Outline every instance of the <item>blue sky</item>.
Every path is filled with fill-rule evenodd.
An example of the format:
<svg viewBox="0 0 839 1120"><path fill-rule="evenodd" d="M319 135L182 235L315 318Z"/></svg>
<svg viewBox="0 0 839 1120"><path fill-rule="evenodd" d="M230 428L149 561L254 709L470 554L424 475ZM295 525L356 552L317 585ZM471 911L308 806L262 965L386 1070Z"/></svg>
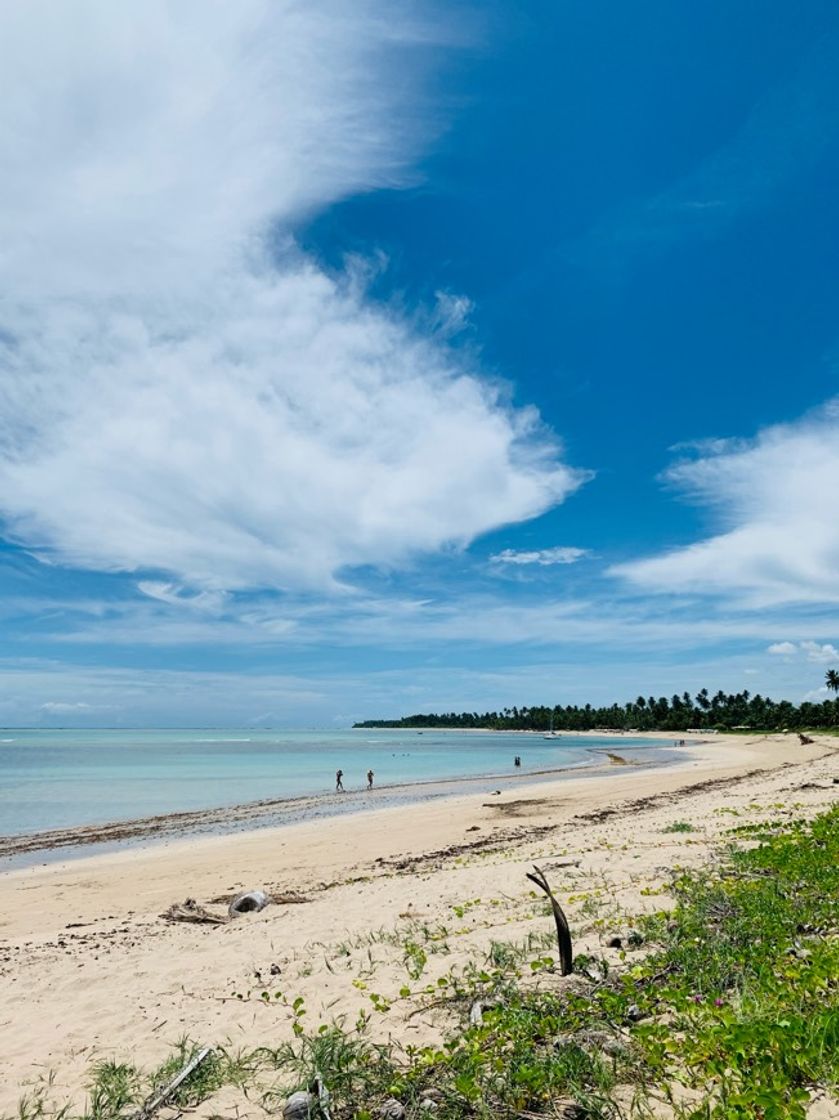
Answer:
<svg viewBox="0 0 839 1120"><path fill-rule="evenodd" d="M839 665L839 293L835 265L839 248L839 14L831 3L562 2L465 5L287 0L114 6L87 0L62 11L36 0L3 13L0 58L15 94L0 109L0 280L0 618L0 722L8 724L329 725L372 716L538 702L602 702L704 687L818 698L826 668Z"/></svg>

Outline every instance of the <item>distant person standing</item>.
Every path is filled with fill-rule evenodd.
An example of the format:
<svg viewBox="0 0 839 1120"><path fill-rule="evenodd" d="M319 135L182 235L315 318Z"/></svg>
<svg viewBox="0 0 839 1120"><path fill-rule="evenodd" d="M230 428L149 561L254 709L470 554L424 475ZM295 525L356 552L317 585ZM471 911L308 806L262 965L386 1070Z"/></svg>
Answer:
<svg viewBox="0 0 839 1120"><path fill-rule="evenodd" d="M367 779L368 783L367 788L370 791L373 787L374 771L370 768L367 773Z"/></svg>
<svg viewBox="0 0 839 1120"><path fill-rule="evenodd" d="M342 780L343 776L343 770L339 768L336 772L336 792L340 791L344 791Z"/></svg>

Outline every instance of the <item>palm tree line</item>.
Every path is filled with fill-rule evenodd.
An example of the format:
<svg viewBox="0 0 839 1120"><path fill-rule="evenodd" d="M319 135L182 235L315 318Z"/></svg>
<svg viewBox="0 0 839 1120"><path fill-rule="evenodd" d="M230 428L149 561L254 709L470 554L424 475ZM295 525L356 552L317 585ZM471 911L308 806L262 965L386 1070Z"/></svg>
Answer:
<svg viewBox="0 0 839 1120"><path fill-rule="evenodd" d="M712 695L704 688L693 697L687 692L670 697L638 696L634 701L602 707L570 705L506 707L500 711L483 712L420 713L397 719L375 719L358 722L355 727L410 727L485 728L497 730L576 731L597 729L646 731L657 730L677 731L723 729L766 730L839 728L839 699L826 699L821 702L805 701L798 705L786 700L778 701L747 691L729 694L721 690ZM839 695L839 672L832 669L825 674L825 686Z"/></svg>

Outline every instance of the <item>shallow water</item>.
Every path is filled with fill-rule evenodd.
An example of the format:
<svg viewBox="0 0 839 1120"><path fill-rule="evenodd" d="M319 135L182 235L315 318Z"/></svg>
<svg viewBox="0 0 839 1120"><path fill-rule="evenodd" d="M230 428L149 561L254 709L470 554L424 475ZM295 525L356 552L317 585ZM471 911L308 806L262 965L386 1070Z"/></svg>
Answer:
<svg viewBox="0 0 839 1120"><path fill-rule="evenodd" d="M280 731L264 730L21 730L0 731L0 835L12 835L271 799L309 796L333 791L335 770L342 768L347 791L365 787L367 769L374 769L376 788L505 774L525 777L538 771L585 765L597 759L597 748L627 753L641 748L647 761L662 749L658 741L613 736L546 739L539 735L391 730ZM512 767L515 754L522 756L521 770Z"/></svg>

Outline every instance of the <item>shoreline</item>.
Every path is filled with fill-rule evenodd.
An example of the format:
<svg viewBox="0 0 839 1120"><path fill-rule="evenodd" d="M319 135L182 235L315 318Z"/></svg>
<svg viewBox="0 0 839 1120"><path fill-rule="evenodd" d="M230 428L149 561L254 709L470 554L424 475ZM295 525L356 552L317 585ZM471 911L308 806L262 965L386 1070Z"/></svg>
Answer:
<svg viewBox="0 0 839 1120"><path fill-rule="evenodd" d="M335 842L340 864L345 858L342 846L346 833L380 835L387 832L389 848L394 837L403 837L410 847L421 827L425 836L461 831L461 824L478 809L492 805L502 811L507 801L495 801L495 790L488 789L479 793L459 790L440 796L389 804L370 804L363 789L336 802L332 793L299 801L351 805L345 812L253 826L252 817L237 831L162 832L148 837L149 843L118 843L108 850L90 851L95 844L78 844L78 857L65 848L43 849L44 857L15 866L0 867L0 896L4 885L21 877L57 874L65 869L80 874L108 866L154 864L178 859L199 865L216 850L224 850L232 859L238 851L264 851L277 844L282 848L317 837L330 846ZM767 734L746 742L736 736L718 736L669 748L682 757L650 764L611 765L604 762L546 772L540 780L533 774L443 780L439 785L451 785L504 782L517 799L530 799L592 810L610 800L673 790L695 774L698 780L744 776L839 753L839 747L817 741L808 747L800 747L793 734ZM227 813L232 807L174 815L204 817L207 812ZM249 803L235 808L249 814L262 803ZM672 743L673 736L662 732L649 734ZM419 789L420 783L408 783L407 790ZM146 819L167 821L171 814ZM0 917L0 942L5 923ZM396 831L390 827L394 820L400 825ZM127 822L113 822L117 830Z"/></svg>
<svg viewBox="0 0 839 1120"><path fill-rule="evenodd" d="M165 838L232 834L288 826L308 820L326 819L401 805L419 804L435 798L455 797L481 782L516 788L566 775L594 775L616 764L595 757L595 761L518 772L490 773L377 785L373 790L348 790L339 795L331 791L184 810L132 818L100 821L26 833L0 835L0 873L37 863L54 861L69 850L96 848L104 852L125 846L159 842ZM631 736L633 740L645 739L622 748L627 753L649 750L665 755L667 748L650 746L660 741L656 732L645 736ZM646 761L626 763L634 768L677 765L673 747L668 757L653 757ZM589 747L589 754L610 756L606 747ZM599 733L581 733L579 737L603 738Z"/></svg>

